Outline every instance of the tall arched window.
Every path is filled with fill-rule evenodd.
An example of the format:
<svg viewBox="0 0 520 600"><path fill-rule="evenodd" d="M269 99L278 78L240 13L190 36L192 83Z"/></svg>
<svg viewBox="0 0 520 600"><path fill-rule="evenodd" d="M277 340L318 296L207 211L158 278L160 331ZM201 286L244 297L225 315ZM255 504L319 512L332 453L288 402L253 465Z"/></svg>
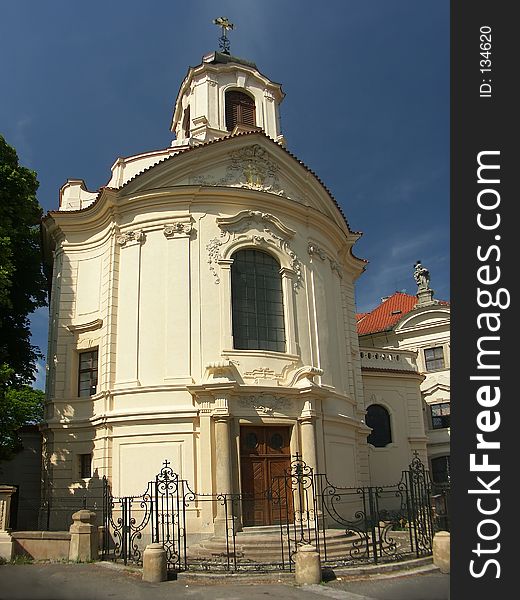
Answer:
<svg viewBox="0 0 520 600"><path fill-rule="evenodd" d="M264 252L251 249L238 250L232 257L233 261L231 269L232 297L232 315L234 348L238 349L261 350L268 350L280 352L285 352L286 348L282 286L280 271L280 265L275 258Z"/></svg>
<svg viewBox="0 0 520 600"><path fill-rule="evenodd" d="M225 95L225 111L226 127L228 131L232 131L237 124L242 124L254 126L256 125L255 113L255 104L254 99L245 93L237 91L228 91Z"/></svg>
<svg viewBox="0 0 520 600"><path fill-rule="evenodd" d="M367 442L375 447L385 447L392 442L391 426L389 413L385 407L377 404L374 404L368 407L366 417L366 425L372 429L372 431L368 437Z"/></svg>

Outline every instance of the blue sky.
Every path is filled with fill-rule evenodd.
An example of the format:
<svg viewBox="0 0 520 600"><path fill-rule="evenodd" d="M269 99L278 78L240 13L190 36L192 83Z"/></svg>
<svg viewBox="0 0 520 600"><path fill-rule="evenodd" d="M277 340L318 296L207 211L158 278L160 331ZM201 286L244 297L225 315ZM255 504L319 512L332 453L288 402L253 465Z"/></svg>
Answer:
<svg viewBox="0 0 520 600"><path fill-rule="evenodd" d="M331 0L319 3L306 0L195 0L191 2L119 0L82 2L70 0L21 0L3 4L0 22L0 49L3 89L0 98L0 132L17 150L22 164L36 170L40 184L38 199L46 211L58 208L58 190L67 178L83 178L91 191L108 182L111 166L117 157L168 146L172 138L169 128L173 104L188 67L198 65L204 53L217 49L219 31L211 21L222 14L236 24L230 35L232 54L255 62L262 73L282 84L286 97L281 107L282 129L290 150L320 177L341 205L352 229L364 233L354 252L370 262L357 284L358 311L371 310L382 297L399 289L414 294L413 265L418 258L430 269L432 285L439 299L449 299L449 0ZM47 310L38 310L33 319L33 342L46 351ZM40 368L37 386L42 386L44 369Z"/></svg>

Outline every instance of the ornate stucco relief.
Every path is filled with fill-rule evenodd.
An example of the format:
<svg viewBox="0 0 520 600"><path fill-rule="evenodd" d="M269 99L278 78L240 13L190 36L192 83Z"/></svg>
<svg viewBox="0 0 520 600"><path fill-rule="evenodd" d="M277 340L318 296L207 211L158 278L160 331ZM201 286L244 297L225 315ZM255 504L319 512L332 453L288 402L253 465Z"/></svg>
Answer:
<svg viewBox="0 0 520 600"><path fill-rule="evenodd" d="M163 233L167 239L171 239L177 237L189 237L192 231L192 222L185 220L179 220L164 226Z"/></svg>
<svg viewBox="0 0 520 600"><path fill-rule="evenodd" d="M294 273L293 286L295 290L302 285L303 273L302 265L296 254L291 248L287 238L291 238L296 234L293 230L287 227L278 219L271 214L258 211L242 211L236 215L228 218L217 218L217 224L222 230L219 238L212 238L206 246L209 267L215 278L215 284L220 283L220 279L215 265L222 259L227 246L240 241L248 242L254 245L273 247L285 253L289 259L290 267Z"/></svg>
<svg viewBox="0 0 520 600"><path fill-rule="evenodd" d="M261 367L248 371L244 372L244 379L248 379L253 380L253 384L259 385L263 384L265 385L274 383L276 385L283 380L283 373L277 373L272 369L268 367Z"/></svg>
<svg viewBox="0 0 520 600"><path fill-rule="evenodd" d="M245 408L253 409L262 414L271 415L275 412L285 412L292 408L292 401L287 398L270 395L258 395L256 396L252 396L242 397L239 401L239 405Z"/></svg>
<svg viewBox="0 0 520 600"><path fill-rule="evenodd" d="M145 238L145 233L141 230L130 230L132 231L127 231L121 234L117 235L116 240L118 244L122 247L143 243Z"/></svg>
<svg viewBox="0 0 520 600"><path fill-rule="evenodd" d="M232 152L228 154L228 162L224 174L202 174L190 178L190 184L212 186L220 186L237 187L261 191L287 197L300 203L304 202L297 194L282 187L279 176L279 164L271 158L268 151L257 144L255 144Z"/></svg>
<svg viewBox="0 0 520 600"><path fill-rule="evenodd" d="M311 257L318 257L323 261L328 260L332 271L336 271L339 277L342 278L342 270L340 264L326 252L313 241L309 241L308 246L308 252Z"/></svg>

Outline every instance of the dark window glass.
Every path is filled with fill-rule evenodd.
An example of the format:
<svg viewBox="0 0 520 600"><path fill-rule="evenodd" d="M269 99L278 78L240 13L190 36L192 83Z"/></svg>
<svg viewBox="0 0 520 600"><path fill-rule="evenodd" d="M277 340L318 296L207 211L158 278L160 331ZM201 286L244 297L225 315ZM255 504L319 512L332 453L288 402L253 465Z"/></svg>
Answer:
<svg viewBox="0 0 520 600"><path fill-rule="evenodd" d="M283 447L284 443L284 441L282 435L278 433L276 433L272 435L269 443L270 447L274 449L279 450Z"/></svg>
<svg viewBox="0 0 520 600"><path fill-rule="evenodd" d="M81 397L85 397L93 395L96 393L98 378L98 349L86 352L81 352L79 355L79 366L78 389L78 395Z"/></svg>
<svg viewBox="0 0 520 600"><path fill-rule="evenodd" d="M385 407L375 404L368 407L366 417L366 425L373 429L367 439L368 443L376 447L384 447L392 442L390 419L390 416Z"/></svg>
<svg viewBox="0 0 520 600"><path fill-rule="evenodd" d="M432 404L430 407L431 411L432 423L432 428L437 429L450 427L450 402L442 403Z"/></svg>
<svg viewBox="0 0 520 600"><path fill-rule="evenodd" d="M257 447L258 445L258 439L256 434L254 433L248 433L246 436L246 440L245 440L247 448L253 449Z"/></svg>
<svg viewBox="0 0 520 600"><path fill-rule="evenodd" d="M233 91L228 91L225 96L225 107L226 127L228 131L232 131L237 124L242 124L254 126L256 125L255 113L255 103L253 98L243 92Z"/></svg>
<svg viewBox="0 0 520 600"><path fill-rule="evenodd" d="M444 352L443 347L436 347L424 350L425 363L426 371L432 371L439 370L445 368L444 356Z"/></svg>
<svg viewBox="0 0 520 600"><path fill-rule="evenodd" d="M434 483L446 483L450 481L450 456L442 456L431 459L432 471L432 478Z"/></svg>
<svg viewBox="0 0 520 600"><path fill-rule="evenodd" d="M190 136L190 106L189 106L184 110L183 125L184 137L187 138Z"/></svg>
<svg viewBox="0 0 520 600"><path fill-rule="evenodd" d="M256 250L248 249L236 252L233 256L233 263L231 271L232 281L232 311L234 347L238 349L266 350L285 352L285 337L282 287L279 263L269 254Z"/></svg>
<svg viewBox="0 0 520 600"><path fill-rule="evenodd" d="M79 454L80 464L80 478L90 478L92 474L91 472L92 460L92 454Z"/></svg>

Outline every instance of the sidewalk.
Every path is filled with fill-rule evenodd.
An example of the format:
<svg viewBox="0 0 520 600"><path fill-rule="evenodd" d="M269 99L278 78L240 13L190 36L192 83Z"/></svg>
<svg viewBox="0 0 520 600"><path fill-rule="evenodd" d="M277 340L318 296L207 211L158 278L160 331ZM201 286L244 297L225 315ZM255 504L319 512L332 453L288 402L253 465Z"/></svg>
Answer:
<svg viewBox="0 0 520 600"><path fill-rule="evenodd" d="M288 577L278 580L276 575L269 579L256 577L253 573L250 578L241 577L239 582L232 577L191 579L186 577L158 584L141 582L141 572L117 568L108 568L99 564L40 563L40 564L0 565L0 600L178 600L253 600L278 599L323 600L329 598L340 600L448 600L449 577L429 568L422 568L413 573L380 575L361 580L340 579L314 586L296 587Z"/></svg>

